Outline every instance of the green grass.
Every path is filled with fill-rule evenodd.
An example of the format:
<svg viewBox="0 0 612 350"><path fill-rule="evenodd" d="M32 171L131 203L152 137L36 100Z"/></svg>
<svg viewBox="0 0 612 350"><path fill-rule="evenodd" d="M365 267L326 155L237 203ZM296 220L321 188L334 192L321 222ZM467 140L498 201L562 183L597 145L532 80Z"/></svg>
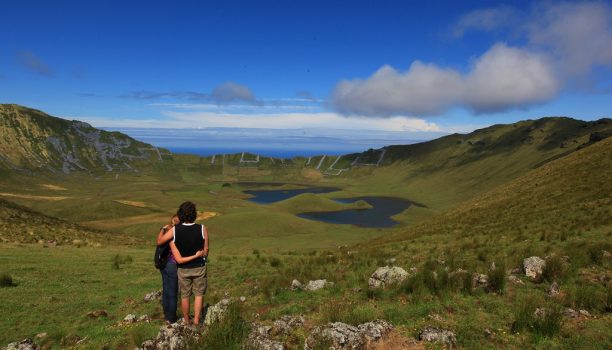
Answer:
<svg viewBox="0 0 612 350"><path fill-rule="evenodd" d="M411 337L427 324L456 331L459 347L472 349L487 348L583 348L606 349L612 347L611 285L608 281L612 263L602 252L612 252L612 182L608 173L612 166L612 139L607 139L585 147L590 133L608 130L607 124L556 118L496 126L465 135L454 135L427 143L389 148L383 167L358 167L340 176L321 176L302 157L282 164L266 158L258 169L239 165L239 155L228 156L226 166L210 165L210 159L187 155L173 156L171 173L163 166L146 165L140 173L102 174L94 177L77 173L67 177L19 174L1 170L0 192L13 195L0 202L0 239L1 282L8 287L0 288L6 317L0 321L0 345L44 332L49 336L38 341L49 348L61 348L74 334L87 339L82 347L131 349L155 335L162 322L160 305L141 301L144 294L160 288L160 274L152 265L153 243L158 230L184 199L196 202L199 210L219 214L203 222L210 231L209 293L204 301L214 303L227 293L235 297L245 295L248 301L232 310L227 321L214 327L198 346L205 348L240 348L246 334L246 322L256 319L268 324L281 316L304 314L308 327L284 339L291 348L300 348L312 327L336 320L356 325L381 317L393 323L400 334ZM295 217L295 213L312 210L338 210L360 206L336 203L329 198L389 194L422 203L394 217L401 224L388 230L320 223ZM239 181L288 182L283 188L295 188L296 184L341 187L340 192L322 195L305 194L269 206L248 202ZM369 275L391 257L397 266L419 268L416 274L404 282L381 291L367 288ZM548 256L542 282L516 285L507 282L507 270L519 267L525 256ZM307 281L325 278L336 286L312 293L289 291L291 280ZM148 314L155 319L151 324L117 326L127 313ZM558 316L565 307L589 310L595 317L574 320ZM477 289L472 284L473 273L487 274L491 286ZM555 280L560 286L563 295L551 299L545 290ZM97 319L86 318L87 312L104 309L110 316ZM534 318L533 311L540 306L551 310L541 318ZM377 159L377 150L362 155L364 163ZM57 240L61 245L47 248L37 241ZM338 163L338 168L353 160L354 154ZM323 165L330 166L335 158L329 156Z"/></svg>

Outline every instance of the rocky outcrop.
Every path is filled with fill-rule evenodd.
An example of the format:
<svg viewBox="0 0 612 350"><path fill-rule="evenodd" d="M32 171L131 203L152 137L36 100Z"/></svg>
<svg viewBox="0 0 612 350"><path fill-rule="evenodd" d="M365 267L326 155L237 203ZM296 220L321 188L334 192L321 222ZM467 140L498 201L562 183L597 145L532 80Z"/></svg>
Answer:
<svg viewBox="0 0 612 350"><path fill-rule="evenodd" d="M357 327L340 322L331 323L316 328L306 340L303 350L312 350L322 342L329 342L331 346L330 349L365 349L366 344L380 340L392 330L394 326L383 320L378 320L358 325Z"/></svg>
<svg viewBox="0 0 612 350"><path fill-rule="evenodd" d="M509 281L515 285L524 285L524 283L521 279L514 275L509 275L508 278Z"/></svg>
<svg viewBox="0 0 612 350"><path fill-rule="evenodd" d="M322 280L312 280L308 282L304 288L305 291L316 291L322 289L326 287L333 286L334 284L333 282L329 282L325 279L320 279Z"/></svg>
<svg viewBox="0 0 612 350"><path fill-rule="evenodd" d="M302 290L304 286L303 285L301 282L296 279L294 279L291 284L291 290L295 291L300 290Z"/></svg>
<svg viewBox="0 0 612 350"><path fill-rule="evenodd" d="M248 336L246 342L246 347L244 348L255 350L285 350L284 346L281 342L271 339L270 335L272 327L255 323L251 326L251 331Z"/></svg>
<svg viewBox="0 0 612 350"><path fill-rule="evenodd" d="M161 300L162 294L162 290L157 290L159 291L154 291L145 295L143 299L146 302Z"/></svg>
<svg viewBox="0 0 612 350"><path fill-rule="evenodd" d="M523 260L523 269L526 276L534 280L538 280L541 278L544 268L546 264L545 260L541 258L536 256L532 256Z"/></svg>
<svg viewBox="0 0 612 350"><path fill-rule="evenodd" d="M487 288L489 285L489 279L487 275L478 273L474 273L472 279L472 284L474 288Z"/></svg>
<svg viewBox="0 0 612 350"><path fill-rule="evenodd" d="M332 286L335 284L332 282L328 282L326 279L314 280L309 281L306 285L304 285L300 282L298 280L294 279L292 282L291 286L291 290L295 291L299 290L310 291L316 291L322 289L326 287Z"/></svg>
<svg viewBox="0 0 612 350"><path fill-rule="evenodd" d="M14 342L7 345L8 346L1 349L3 350L36 350L40 349L36 343L34 343L32 339L28 338L18 342Z"/></svg>
<svg viewBox="0 0 612 350"><path fill-rule="evenodd" d="M456 337L454 333L450 331L434 327L426 327L419 333L418 338L420 340L431 342L441 343L451 348L456 347Z"/></svg>
<svg viewBox="0 0 612 350"><path fill-rule="evenodd" d="M377 288L399 283L409 277L409 273L400 267L394 266L392 267L387 266L383 267L379 267L371 276L368 281L369 288Z"/></svg>
<svg viewBox="0 0 612 350"><path fill-rule="evenodd" d="M555 297L560 295L561 291L559 286L557 282L553 282L547 290L548 295L552 297Z"/></svg>
<svg viewBox="0 0 612 350"><path fill-rule="evenodd" d="M189 342L198 340L200 335L194 327L182 324L177 322L169 325L162 326L156 338L152 340L148 340L143 342L139 350L179 350L184 348Z"/></svg>
<svg viewBox="0 0 612 350"><path fill-rule="evenodd" d="M208 326L223 319L226 313L228 308L231 304L233 300L229 298L225 298L220 301L216 304L208 308L206 314L204 318L204 325Z"/></svg>
<svg viewBox="0 0 612 350"><path fill-rule="evenodd" d="M274 328L273 326L274 333L280 334L287 335L292 332L296 328L301 327L304 323L304 316L298 316L284 315L279 319L274 322Z"/></svg>

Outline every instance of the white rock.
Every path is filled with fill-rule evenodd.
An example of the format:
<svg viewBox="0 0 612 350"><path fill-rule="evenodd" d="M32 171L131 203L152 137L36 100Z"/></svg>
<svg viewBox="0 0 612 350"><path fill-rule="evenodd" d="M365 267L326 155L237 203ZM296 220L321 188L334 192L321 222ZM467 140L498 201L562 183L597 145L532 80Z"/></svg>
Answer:
<svg viewBox="0 0 612 350"><path fill-rule="evenodd" d="M307 285L304 288L304 290L309 291L314 291L322 289L328 286L333 286L334 284L333 282L329 282L325 279L320 279L322 280L313 280L309 281Z"/></svg>
<svg viewBox="0 0 612 350"><path fill-rule="evenodd" d="M544 268L546 264L545 260L541 258L536 256L532 256L523 260L523 267L526 276L534 279L538 279L541 277Z"/></svg>
<svg viewBox="0 0 612 350"><path fill-rule="evenodd" d="M379 267L371 276L368 281L369 288L373 288L384 287L393 284L399 283L406 279L410 275L405 270L400 267L395 266L393 267L386 266L384 267Z"/></svg>

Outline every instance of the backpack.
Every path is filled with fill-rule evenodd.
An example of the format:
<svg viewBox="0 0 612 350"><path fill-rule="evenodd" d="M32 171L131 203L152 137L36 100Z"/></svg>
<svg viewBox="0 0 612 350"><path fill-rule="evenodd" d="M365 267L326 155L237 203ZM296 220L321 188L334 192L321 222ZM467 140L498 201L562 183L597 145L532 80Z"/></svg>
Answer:
<svg viewBox="0 0 612 350"><path fill-rule="evenodd" d="M154 258L154 264L156 268L160 270L164 269L167 263L168 257L170 250L169 242L165 244L156 247Z"/></svg>

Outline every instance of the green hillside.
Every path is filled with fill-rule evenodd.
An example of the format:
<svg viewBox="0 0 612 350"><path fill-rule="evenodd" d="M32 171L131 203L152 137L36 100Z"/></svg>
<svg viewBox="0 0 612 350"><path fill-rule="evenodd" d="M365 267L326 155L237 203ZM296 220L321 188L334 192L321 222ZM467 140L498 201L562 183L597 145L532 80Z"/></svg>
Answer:
<svg viewBox="0 0 612 350"><path fill-rule="evenodd" d="M12 104L0 105L0 167L25 172L32 171L46 173L92 172L96 173L112 171L138 171L139 166L158 163L170 156L169 152L136 140L118 132L108 132L94 128L87 123L67 120L50 116L40 111Z"/></svg>
<svg viewBox="0 0 612 350"><path fill-rule="evenodd" d="M103 243L112 243L115 235L110 233L91 229L43 214L0 198L0 236L0 241L5 242L10 242L31 243L60 245L65 244L98 246ZM121 243L134 243L137 241L129 237Z"/></svg>

